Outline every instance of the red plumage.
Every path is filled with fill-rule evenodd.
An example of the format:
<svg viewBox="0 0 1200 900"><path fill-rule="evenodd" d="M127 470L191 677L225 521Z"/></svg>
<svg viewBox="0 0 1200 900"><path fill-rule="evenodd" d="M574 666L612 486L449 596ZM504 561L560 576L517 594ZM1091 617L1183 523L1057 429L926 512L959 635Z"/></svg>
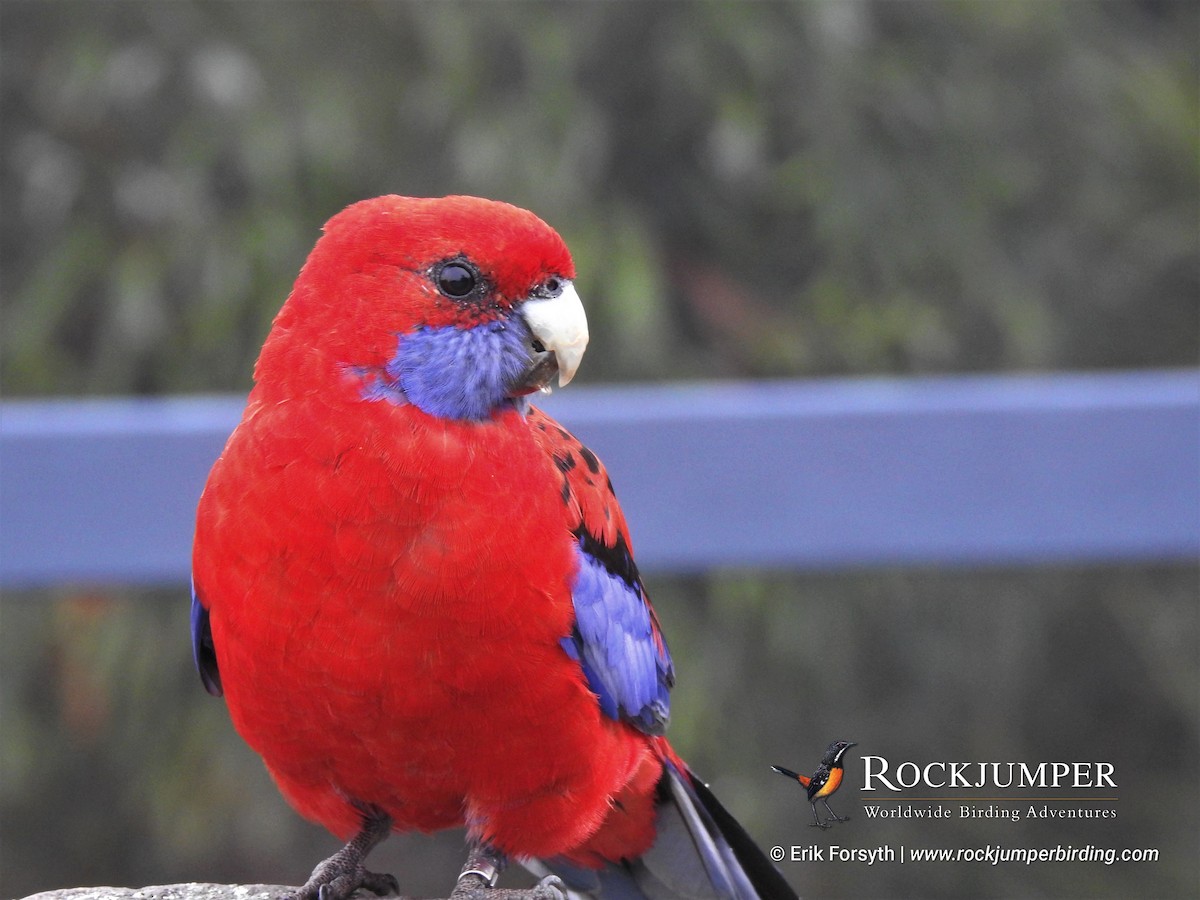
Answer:
<svg viewBox="0 0 1200 900"><path fill-rule="evenodd" d="M387 813L396 831L430 831L465 824L473 837L513 858L566 857L589 867L641 855L656 839L656 792L667 762L686 772L665 741L603 712L579 662L562 649L577 621L572 596L581 530L607 547L632 545L603 466L557 423L537 410L506 401L481 420L434 415L401 398L371 393L403 369L395 362L398 336L507 322L536 285L574 277L573 263L557 234L528 211L472 198L432 200L386 197L354 205L329 222L264 344L244 416L212 471L199 505L194 554L194 588L206 614L219 677L236 729L262 757L286 798L302 814L346 838L361 828L365 807ZM486 285L486 298L467 304L444 295L431 275L447 260L471 260Z"/></svg>

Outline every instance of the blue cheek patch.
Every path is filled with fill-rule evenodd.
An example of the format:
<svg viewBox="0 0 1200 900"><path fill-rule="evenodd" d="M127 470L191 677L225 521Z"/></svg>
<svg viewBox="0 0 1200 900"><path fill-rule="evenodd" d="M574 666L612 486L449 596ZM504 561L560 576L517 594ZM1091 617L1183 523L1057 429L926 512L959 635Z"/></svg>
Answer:
<svg viewBox="0 0 1200 900"><path fill-rule="evenodd" d="M385 369L374 368L365 366L347 366L343 369L349 376L357 381L362 398L371 401L384 401L400 406L408 404L408 399L398 383L390 378Z"/></svg>
<svg viewBox="0 0 1200 900"><path fill-rule="evenodd" d="M648 734L663 734L669 715L669 693L673 680L671 661L665 647L654 632L650 611L640 588L608 570L603 564L578 547L579 570L572 591L577 624L572 635L563 639L562 644L569 656L580 663L589 686L598 698L602 711L611 718L625 720Z"/></svg>
<svg viewBox="0 0 1200 900"><path fill-rule="evenodd" d="M527 402L509 397L510 387L521 379L529 366L530 331L522 319L515 317L485 322L470 328L447 326L435 328L423 327L399 337L396 354L381 373L348 366L347 371L361 380L363 398L370 400L383 400L397 404L411 403L430 415L459 420L484 421L497 409L505 407L525 408Z"/></svg>

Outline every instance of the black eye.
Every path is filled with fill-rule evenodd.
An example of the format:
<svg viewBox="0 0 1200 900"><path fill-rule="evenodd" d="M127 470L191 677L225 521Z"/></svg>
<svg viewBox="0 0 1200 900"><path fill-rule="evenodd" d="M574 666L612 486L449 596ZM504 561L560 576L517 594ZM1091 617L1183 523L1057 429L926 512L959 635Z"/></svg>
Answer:
<svg viewBox="0 0 1200 900"><path fill-rule="evenodd" d="M551 276L542 285L538 293L545 297L551 298L559 296L562 292L564 285L563 280L555 276Z"/></svg>
<svg viewBox="0 0 1200 900"><path fill-rule="evenodd" d="M466 297L476 288L477 278L475 271L466 264L458 262L451 262L442 266L436 277L438 287L444 294L452 298L459 299Z"/></svg>

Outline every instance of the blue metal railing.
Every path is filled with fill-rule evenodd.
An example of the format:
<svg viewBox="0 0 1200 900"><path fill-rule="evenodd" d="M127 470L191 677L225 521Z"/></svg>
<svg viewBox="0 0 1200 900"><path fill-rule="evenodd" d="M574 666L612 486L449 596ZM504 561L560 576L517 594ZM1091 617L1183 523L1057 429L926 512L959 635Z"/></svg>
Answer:
<svg viewBox="0 0 1200 900"><path fill-rule="evenodd" d="M630 522L639 562L647 570L694 571L721 566L828 567L892 564L1026 564L1200 559L1200 370L1084 374L579 387L545 398L544 406L604 458ZM209 467L239 418L243 397L150 398L0 403L0 585L12 588L67 582L166 584L187 579L194 507Z"/></svg>

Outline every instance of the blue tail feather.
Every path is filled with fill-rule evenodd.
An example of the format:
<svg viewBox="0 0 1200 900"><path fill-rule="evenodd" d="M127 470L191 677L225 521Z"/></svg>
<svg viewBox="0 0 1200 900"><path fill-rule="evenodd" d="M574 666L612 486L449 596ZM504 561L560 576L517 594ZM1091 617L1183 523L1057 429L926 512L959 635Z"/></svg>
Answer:
<svg viewBox="0 0 1200 900"><path fill-rule="evenodd" d="M529 862L525 865L538 875L557 874L576 897L594 900L796 900L796 893L742 827L702 783L667 762L659 784L655 843L643 856L593 871L559 859Z"/></svg>

